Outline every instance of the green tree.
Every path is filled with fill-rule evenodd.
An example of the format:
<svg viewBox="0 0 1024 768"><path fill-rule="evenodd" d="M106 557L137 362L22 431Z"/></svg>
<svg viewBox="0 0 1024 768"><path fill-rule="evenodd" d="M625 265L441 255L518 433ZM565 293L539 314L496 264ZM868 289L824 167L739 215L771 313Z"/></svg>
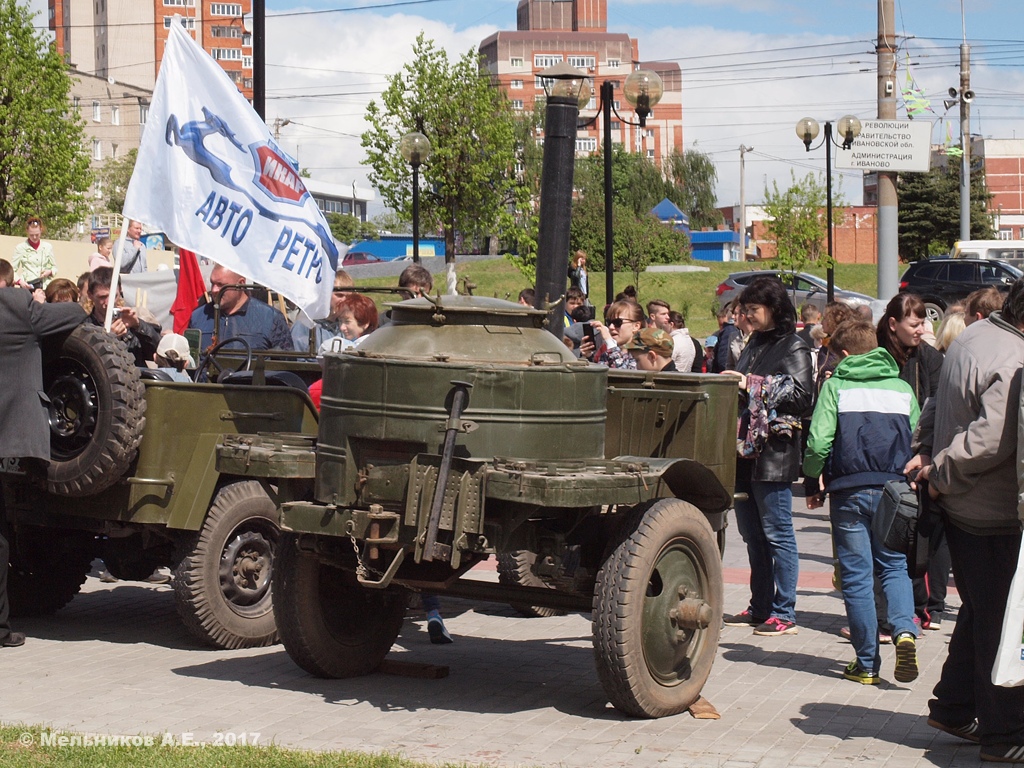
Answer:
<svg viewBox="0 0 1024 768"><path fill-rule="evenodd" d="M398 213L389 210L381 213L375 216L371 219L373 225L379 232L388 233L407 233L411 232L411 225L409 221L401 217Z"/></svg>
<svg viewBox="0 0 1024 768"><path fill-rule="evenodd" d="M827 191L820 174L809 173L799 181L791 170L791 184L786 190L780 190L777 182L773 181L772 190L765 190L763 209L767 216L765 224L768 238L775 243L777 252L777 265L783 269L801 270L807 263L827 262ZM845 204L840 191L833 191L833 224L840 227L844 218L842 209Z"/></svg>
<svg viewBox="0 0 1024 768"><path fill-rule="evenodd" d="M624 210L621 214L613 213L614 220L614 250L616 271L630 271L633 276L633 283L639 290L641 275L650 264L677 263L689 257L690 253L689 239L685 234L677 232L650 213L637 217Z"/></svg>
<svg viewBox="0 0 1024 768"><path fill-rule="evenodd" d="M899 256L904 261L913 261L933 255L948 254L954 242L960 239L960 162L952 162L946 167L936 167L925 173L901 173L896 184L899 203ZM995 236L992 217L987 209L991 195L987 190L983 165L979 163L971 172L971 222L970 231L972 239L990 239Z"/></svg>
<svg viewBox="0 0 1024 768"><path fill-rule="evenodd" d="M334 213L327 213L326 218L332 234L337 241L351 245L358 241L379 239L377 228L370 222L363 222L357 217L350 214Z"/></svg>
<svg viewBox="0 0 1024 768"><path fill-rule="evenodd" d="M421 230L443 230L448 270L448 292L454 292L454 262L457 233L468 242L494 234L500 238L515 234L519 214L529 203L529 196L515 175L516 123L511 104L501 90L494 87L476 52L471 50L454 62L421 33L414 44L412 60L390 79L379 101L370 101L365 118L371 127L361 136L371 169L370 180L380 192L384 202L404 217L411 217L411 170L397 149L403 134L420 129L432 143L430 155L419 169L424 190L420 197Z"/></svg>
<svg viewBox="0 0 1024 768"><path fill-rule="evenodd" d="M515 135L516 179L519 184L518 197L523 203L515 213L514 230L509 237L509 251L505 256L520 272L531 285L536 282L536 262L539 227L539 205L543 158L543 146L537 142L538 130L543 128L544 114L540 109L528 112L524 111L515 116Z"/></svg>
<svg viewBox="0 0 1024 768"><path fill-rule="evenodd" d="M124 207L125 195L135 166L138 150L133 148L120 158L112 158L106 161L98 174L101 181L105 207L108 212L121 213Z"/></svg>
<svg viewBox="0 0 1024 768"><path fill-rule="evenodd" d="M0 234L20 233L28 216L38 215L45 221L51 235L67 232L87 213L86 195L91 181L88 156L84 149L82 122L78 114L69 114L71 80L65 61L35 28L31 12L14 0L0 0L0 160Z"/></svg>
<svg viewBox="0 0 1024 768"><path fill-rule="evenodd" d="M717 206L715 187L717 180L717 170L709 156L696 150L682 151L676 149L666 160L666 172L675 191L673 201L688 215L691 229L697 231L706 227L715 228L723 222L723 217Z"/></svg>
<svg viewBox="0 0 1024 768"><path fill-rule="evenodd" d="M638 231L627 218L644 222L649 219L659 226L664 226L650 215L650 211L665 198L673 199L676 190L662 175L659 169L642 155L628 152L616 145L612 155L613 248L617 268L622 265L618 248L619 230L633 232ZM573 204L570 241L570 251L581 249L587 253L595 270L604 269L605 257L604 222L604 162L602 152L576 160L574 181L578 194ZM674 248L652 255L652 263L680 260L681 256Z"/></svg>

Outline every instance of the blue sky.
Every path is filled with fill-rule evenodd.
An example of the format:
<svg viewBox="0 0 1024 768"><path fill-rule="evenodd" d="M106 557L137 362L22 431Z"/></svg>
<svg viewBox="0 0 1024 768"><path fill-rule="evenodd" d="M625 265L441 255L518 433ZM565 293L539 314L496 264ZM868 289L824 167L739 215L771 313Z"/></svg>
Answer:
<svg viewBox="0 0 1024 768"><path fill-rule="evenodd" d="M684 143L712 156L720 173L717 188L720 205L738 203L740 143L755 147L746 157L747 203L758 203L767 184L787 185L791 173L824 172L824 150L805 153L793 127L803 116L834 120L849 112L863 119L875 119L877 3L776 0L609 0L609 30L627 32L639 40L641 58L678 60L683 72ZM514 28L517 0L443 0L394 5L390 0L268 0L268 117L291 120L281 131L281 142L316 177L341 184L366 183L359 140L366 106L385 86L385 79L409 59L414 38L420 31L457 57L495 31ZM1024 138L1024 3L1019 0L967 0L966 35L972 46L972 132L995 138ZM957 108L945 113L942 102L948 88L959 84L959 45L962 33L960 0L896 0L895 11L899 47L897 87L903 86L908 58L914 79L932 103L933 141L944 142L947 130L958 135ZM848 202L860 202L861 173L837 173L837 183ZM31 0L32 8L45 9L45 0ZM342 12L310 13L345 8Z"/></svg>
<svg viewBox="0 0 1024 768"><path fill-rule="evenodd" d="M823 150L806 154L792 129L799 118L836 119L849 112L868 120L876 117L876 67L877 7L875 3L790 2L786 0L610 0L609 30L627 32L639 39L641 58L678 60L684 72L684 142L709 154L719 167L719 203L738 203L739 144L755 147L747 157L747 202L759 202L767 184L788 182L791 170L799 175L824 170ZM496 30L514 28L517 0L446 0L349 12L284 17L267 23L272 52L276 34L285 25L305 29L318 40L334 29L339 48L322 56L314 50L307 60L346 61L342 68L365 74L320 78L324 84L361 83L360 90L380 90L379 76L394 71L406 57L420 28L456 55ZM973 132L995 138L1024 138L1024 5L1018 0L972 0L964 17L968 42L972 43ZM947 114L941 102L948 87L958 85L961 8L958 0L897 0L895 11L900 50L896 86L903 87L908 54L914 80L932 102L933 141L944 141L947 129L957 135L956 107ZM363 176L353 165L359 144L338 136L332 141L319 129L297 129L292 137L302 160L318 173ZM348 110L370 96L337 97L331 118L309 118L306 125L347 124L360 131ZM268 101L268 115L306 110L309 116L325 105L323 99L300 100L292 97ZM268 83L297 82L303 70L285 68L300 58L292 48L268 71ZM268 0L268 14L340 8L339 0L322 0L298 6L285 0ZM846 200L860 202L860 173L838 174ZM325 159L338 146L348 144L341 166Z"/></svg>

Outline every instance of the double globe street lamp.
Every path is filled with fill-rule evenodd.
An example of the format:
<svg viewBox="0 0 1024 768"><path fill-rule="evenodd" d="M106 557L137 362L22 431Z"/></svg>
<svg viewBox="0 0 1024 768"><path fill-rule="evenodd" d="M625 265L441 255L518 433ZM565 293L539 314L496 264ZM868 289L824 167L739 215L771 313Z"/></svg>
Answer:
<svg viewBox="0 0 1024 768"><path fill-rule="evenodd" d="M419 167L429 156L431 148L429 140L422 132L414 131L403 136L400 142L399 149L402 156L412 169L412 216L413 238L413 260L415 264L420 264L419 247Z"/></svg>
<svg viewBox="0 0 1024 768"><path fill-rule="evenodd" d="M551 153L552 164L557 164L561 170L552 169L551 181L568 178L568 187L557 193L551 188L550 195L561 194L558 216L564 223L564 244L558 264L567 259L572 192L572 171L575 158L576 132L578 128L592 126L602 116L603 132L606 302L610 304L614 297L612 149L612 112L623 123L643 129L652 110L664 95L664 86L659 74L649 70L635 70L625 80L622 87L625 98L634 108L638 121L634 122L625 119L619 114L614 101L615 82L607 79L601 84L599 112L587 120L579 121L578 112L590 102L592 88L587 74L562 62L538 74L544 84L548 107L546 113L544 167L541 196L542 207L539 251L543 253L545 222L553 212L544 206L548 176L549 151L552 139L569 141ZM562 111L557 137L552 134L552 106ZM538 267L537 300L543 297L540 271ZM559 278L563 283L567 264L563 264ZM549 221L548 226L560 226L557 222Z"/></svg>
<svg viewBox="0 0 1024 768"><path fill-rule="evenodd" d="M851 115L847 115L839 119L836 126L842 142L836 141L833 135L832 121L824 121L824 139L815 147L810 146L820 133L819 122L812 118L805 117L796 124L796 133L803 143L807 152L817 148L824 144L826 148L826 187L827 245L828 253L827 276L827 302L834 302L833 218L832 179L832 143L848 151L852 146L854 139L860 134L861 126L859 119Z"/></svg>

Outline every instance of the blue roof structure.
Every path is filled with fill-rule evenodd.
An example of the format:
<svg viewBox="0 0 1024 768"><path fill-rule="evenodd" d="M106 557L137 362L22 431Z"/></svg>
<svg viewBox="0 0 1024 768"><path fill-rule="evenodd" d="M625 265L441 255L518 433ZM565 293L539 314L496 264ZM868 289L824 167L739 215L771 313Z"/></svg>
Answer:
<svg viewBox="0 0 1024 768"><path fill-rule="evenodd" d="M689 231L689 216L685 213L668 198L665 198L650 211L663 222L671 222L677 230Z"/></svg>

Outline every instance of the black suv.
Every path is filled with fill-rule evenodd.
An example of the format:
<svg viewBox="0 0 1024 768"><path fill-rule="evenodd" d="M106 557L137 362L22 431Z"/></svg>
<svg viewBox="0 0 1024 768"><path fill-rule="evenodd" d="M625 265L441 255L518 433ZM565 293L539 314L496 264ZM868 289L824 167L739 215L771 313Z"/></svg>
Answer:
<svg viewBox="0 0 1024 768"><path fill-rule="evenodd" d="M899 291L918 294L925 303L928 319L933 322L941 320L948 306L964 298L972 292L980 288L995 287L1002 291L1008 291L1011 284L1024 274L1019 269L1004 262L995 260L957 258L953 259L930 259L912 263L900 279Z"/></svg>

